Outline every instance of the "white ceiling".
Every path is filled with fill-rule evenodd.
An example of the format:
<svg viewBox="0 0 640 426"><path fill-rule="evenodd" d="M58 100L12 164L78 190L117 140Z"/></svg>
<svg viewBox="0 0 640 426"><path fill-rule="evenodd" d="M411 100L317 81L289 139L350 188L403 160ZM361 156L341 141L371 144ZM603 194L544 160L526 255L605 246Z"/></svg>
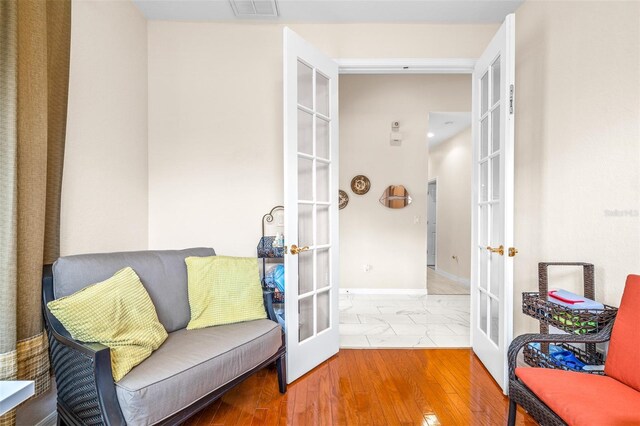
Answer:
<svg viewBox="0 0 640 426"><path fill-rule="evenodd" d="M471 123L471 116L470 112L430 112L428 119L428 132L435 134L432 138L428 138L429 147L431 148L449 139L469 127Z"/></svg>
<svg viewBox="0 0 640 426"><path fill-rule="evenodd" d="M252 21L259 20L269 22L421 22L444 23L501 23L507 14L514 12L524 0L277 0L278 9L280 13L280 17L248 18L239 18L235 16L229 0L131 0L149 20L201 21Z"/></svg>

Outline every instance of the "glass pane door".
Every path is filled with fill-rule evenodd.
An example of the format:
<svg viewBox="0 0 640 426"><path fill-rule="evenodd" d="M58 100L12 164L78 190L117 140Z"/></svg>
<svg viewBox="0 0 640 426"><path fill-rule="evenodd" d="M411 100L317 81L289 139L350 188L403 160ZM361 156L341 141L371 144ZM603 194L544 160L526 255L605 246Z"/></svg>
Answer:
<svg viewBox="0 0 640 426"><path fill-rule="evenodd" d="M500 121L501 100L500 89L500 55L498 55L481 78L480 109L481 148L477 160L479 164L480 199L477 204L479 220L479 234L478 257L480 264L479 285L477 290L479 303L479 329L497 346L499 342L500 325L500 314L499 303L503 279L502 274L504 259L504 234L502 205L500 195L501 166Z"/></svg>
<svg viewBox="0 0 640 426"><path fill-rule="evenodd" d="M297 63L297 82L298 150L297 155L298 187L298 246L302 251L297 254L298 272L298 342L302 343L331 327L331 306L332 302L331 273L331 229L330 210L332 206L332 200L330 196L331 180L331 170L334 166L331 160L331 141L330 128L332 121L330 109L329 78L316 68L298 58Z"/></svg>
<svg viewBox="0 0 640 426"><path fill-rule="evenodd" d="M337 64L285 27L284 35L285 47L284 51L285 155L284 173L285 179L285 242L289 249L285 259L285 268L287 364L287 381L291 382L336 353L339 348L338 307L338 237L337 228L338 176L337 87L338 69Z"/></svg>
<svg viewBox="0 0 640 426"><path fill-rule="evenodd" d="M506 391L506 353L511 337L513 306L512 293L513 279L512 260L508 257L509 247L513 242L513 114L510 91L513 83L514 67L513 43L514 37L514 17L510 14L477 63L473 75L474 189L472 279L471 293L472 299L472 345L475 352L498 383Z"/></svg>

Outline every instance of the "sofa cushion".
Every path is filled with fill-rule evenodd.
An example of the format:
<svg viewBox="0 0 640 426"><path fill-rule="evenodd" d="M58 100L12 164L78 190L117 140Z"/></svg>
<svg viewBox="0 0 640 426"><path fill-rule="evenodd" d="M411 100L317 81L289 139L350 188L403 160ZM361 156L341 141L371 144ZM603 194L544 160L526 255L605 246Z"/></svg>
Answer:
<svg viewBox="0 0 640 426"><path fill-rule="evenodd" d="M568 424L573 426L614 425L639 425L640 421L640 393L611 377L552 369L520 367L516 369L516 375L535 395Z"/></svg>
<svg viewBox="0 0 640 426"><path fill-rule="evenodd" d="M89 285L106 280L120 270L128 266L136 272L154 304L160 321L169 333L187 327L190 317L187 288L187 273L184 259L189 256L211 256L216 254L212 248L192 248L184 250L127 252L77 255L59 258L53 265L54 285L54 298L67 296Z"/></svg>
<svg viewBox="0 0 640 426"><path fill-rule="evenodd" d="M257 366L276 353L282 342L281 329L277 323L266 319L193 330L179 330L170 334L164 344L142 363L129 372L122 380L116 383L116 392L123 414L128 425L148 425L162 420L181 410L219 387Z"/></svg>
<svg viewBox="0 0 640 426"><path fill-rule="evenodd" d="M640 275L629 275L627 279L619 310L616 317L609 346L605 367L606 374L633 388L640 392Z"/></svg>
<svg viewBox="0 0 640 426"><path fill-rule="evenodd" d="M117 382L134 367L152 354L167 338L167 332L159 321L153 304L147 292L141 283L139 278L131 268L127 267L119 271L112 277L102 282L86 287L71 295L56 299L46 304L50 311L63 325L75 340L86 342L98 342L110 348L113 379Z"/></svg>

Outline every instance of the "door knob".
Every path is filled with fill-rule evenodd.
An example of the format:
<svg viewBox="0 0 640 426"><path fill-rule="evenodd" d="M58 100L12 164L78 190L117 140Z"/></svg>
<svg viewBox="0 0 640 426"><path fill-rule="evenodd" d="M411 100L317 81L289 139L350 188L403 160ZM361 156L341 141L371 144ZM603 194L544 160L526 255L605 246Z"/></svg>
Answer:
<svg viewBox="0 0 640 426"><path fill-rule="evenodd" d="M309 246L299 247L296 245L291 245L290 249L290 253L293 255L295 255L301 252L309 250Z"/></svg>
<svg viewBox="0 0 640 426"><path fill-rule="evenodd" d="M486 249L493 253L497 253L501 255L501 256L504 255L504 247L505 246L501 245L497 248L493 248L489 246L486 247Z"/></svg>
<svg viewBox="0 0 640 426"><path fill-rule="evenodd" d="M518 252L517 248L511 247L508 250L508 256L510 257L514 257Z"/></svg>

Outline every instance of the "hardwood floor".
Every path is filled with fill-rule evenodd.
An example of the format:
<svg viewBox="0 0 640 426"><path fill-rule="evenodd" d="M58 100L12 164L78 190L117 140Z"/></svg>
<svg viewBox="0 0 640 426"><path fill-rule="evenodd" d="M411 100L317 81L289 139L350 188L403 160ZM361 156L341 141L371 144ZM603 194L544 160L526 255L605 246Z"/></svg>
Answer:
<svg viewBox="0 0 640 426"><path fill-rule="evenodd" d="M345 349L289 386L285 396L278 393L275 369L268 368L253 376L185 424L190 426L217 425L372 425L506 425L508 400L474 354L469 349L419 349L415 350L385 349L349 350ZM533 419L520 410L517 425L537 425Z"/></svg>
<svg viewBox="0 0 640 426"><path fill-rule="evenodd" d="M470 292L469 288L440 274L430 267L427 267L427 293L431 295L468 295Z"/></svg>

